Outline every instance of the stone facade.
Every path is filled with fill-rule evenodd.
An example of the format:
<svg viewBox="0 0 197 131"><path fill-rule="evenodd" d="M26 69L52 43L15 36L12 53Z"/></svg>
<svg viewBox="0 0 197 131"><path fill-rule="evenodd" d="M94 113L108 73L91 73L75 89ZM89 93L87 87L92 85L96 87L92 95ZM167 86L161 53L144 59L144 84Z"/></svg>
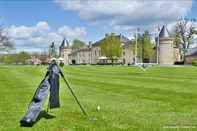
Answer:
<svg viewBox="0 0 197 131"><path fill-rule="evenodd" d="M174 61L176 62L180 62L182 60L181 55L180 49L176 47L174 47Z"/></svg>
<svg viewBox="0 0 197 131"><path fill-rule="evenodd" d="M105 64L110 63L110 60L109 60L104 56L101 55L101 50L100 46L103 39L101 40L96 42L92 44L90 43L86 46L79 49L76 49L72 50L69 46L65 46L64 42L63 41L59 51L60 53L60 58L61 56L64 60L65 65L74 64ZM127 64L132 64L133 62L134 56L131 50L130 48L129 50L129 45L130 41L129 39L121 35L116 35L116 37L118 37L120 39L123 51L122 52L122 56L123 57L119 58L118 63Z"/></svg>
<svg viewBox="0 0 197 131"><path fill-rule="evenodd" d="M69 65L71 62L69 58L69 54L73 51L72 50L68 48L64 48L66 49L63 49L62 53L61 58L63 58L64 62L65 65Z"/></svg>
<svg viewBox="0 0 197 131"><path fill-rule="evenodd" d="M84 47L80 49L71 50L73 51L68 55L69 60L70 60L69 64L91 64L91 56L90 58L91 54L91 49L87 46L88 47Z"/></svg>
<svg viewBox="0 0 197 131"><path fill-rule="evenodd" d="M173 38L171 38L168 32L166 27L164 25L159 35L159 54L158 52L159 56L159 64L162 65L173 65L175 61L174 50L173 42Z"/></svg>
<svg viewBox="0 0 197 131"><path fill-rule="evenodd" d="M68 41L66 40L64 39L62 42L62 43L59 48L59 57L63 59L65 65L69 65L71 63L69 57L68 57L72 50L71 49ZM66 45L65 46L65 41L66 41Z"/></svg>
<svg viewBox="0 0 197 131"><path fill-rule="evenodd" d="M64 59L64 63L65 65L74 64L106 64L112 62L106 58L107 57L101 55L101 50L100 45L101 47L101 42L104 38L92 44L90 43L87 45L79 49L76 49L72 50L69 45L68 41L66 41L67 45L66 47L65 44L65 39L62 43L60 47L59 53L62 58ZM171 38L165 26L164 25L159 35L159 46L158 51L159 64L164 65L173 65L175 61L179 61L181 60L180 53L179 49L174 47L173 42L173 38ZM129 47L129 45L131 42L129 39L120 34L121 35L115 35L120 39L122 47L122 56L118 59L118 63L125 64L125 65L134 64L134 59L135 55L134 54ZM156 60L151 60L154 61Z"/></svg>
<svg viewBox="0 0 197 131"><path fill-rule="evenodd" d="M127 45L126 43L123 47L122 56L122 63L126 65L134 64L134 59L135 55L134 54L129 47L128 43Z"/></svg>
<svg viewBox="0 0 197 131"><path fill-rule="evenodd" d="M101 49L99 44L97 45L98 44L93 44L91 50L91 64L98 64L99 62L99 57L102 57L101 53Z"/></svg>
<svg viewBox="0 0 197 131"><path fill-rule="evenodd" d="M174 55L173 40L170 38L160 38L159 51L159 64L166 65L173 65L175 60Z"/></svg>

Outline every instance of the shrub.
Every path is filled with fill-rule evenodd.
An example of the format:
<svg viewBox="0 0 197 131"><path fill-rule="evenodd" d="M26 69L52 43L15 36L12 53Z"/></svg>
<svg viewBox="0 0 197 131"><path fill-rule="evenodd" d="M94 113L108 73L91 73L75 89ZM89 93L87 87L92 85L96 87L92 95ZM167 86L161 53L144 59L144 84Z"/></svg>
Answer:
<svg viewBox="0 0 197 131"><path fill-rule="evenodd" d="M192 61L192 65L195 66L197 66L197 59L196 59Z"/></svg>

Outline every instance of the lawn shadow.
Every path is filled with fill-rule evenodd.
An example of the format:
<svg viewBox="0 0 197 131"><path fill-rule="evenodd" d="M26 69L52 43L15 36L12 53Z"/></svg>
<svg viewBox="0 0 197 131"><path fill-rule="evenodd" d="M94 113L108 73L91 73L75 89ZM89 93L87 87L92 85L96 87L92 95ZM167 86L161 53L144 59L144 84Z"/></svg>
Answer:
<svg viewBox="0 0 197 131"><path fill-rule="evenodd" d="M28 125L24 125L20 127L32 127L33 126L43 118L48 119L52 119L56 117L54 116L49 114L47 111L43 110L42 110L39 115L35 122L32 123Z"/></svg>
<svg viewBox="0 0 197 131"><path fill-rule="evenodd" d="M48 111L42 110L44 111L41 111L37 119L34 123L35 124L43 118L48 119L52 119L56 117L52 115L47 112Z"/></svg>

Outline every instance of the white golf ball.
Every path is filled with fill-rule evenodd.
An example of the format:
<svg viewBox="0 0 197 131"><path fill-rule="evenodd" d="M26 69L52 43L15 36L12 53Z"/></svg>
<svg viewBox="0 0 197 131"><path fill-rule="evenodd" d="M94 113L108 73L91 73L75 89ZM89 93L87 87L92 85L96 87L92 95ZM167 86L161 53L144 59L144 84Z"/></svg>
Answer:
<svg viewBox="0 0 197 131"><path fill-rule="evenodd" d="M101 109L99 105L97 107L97 111L101 111L99 110Z"/></svg>

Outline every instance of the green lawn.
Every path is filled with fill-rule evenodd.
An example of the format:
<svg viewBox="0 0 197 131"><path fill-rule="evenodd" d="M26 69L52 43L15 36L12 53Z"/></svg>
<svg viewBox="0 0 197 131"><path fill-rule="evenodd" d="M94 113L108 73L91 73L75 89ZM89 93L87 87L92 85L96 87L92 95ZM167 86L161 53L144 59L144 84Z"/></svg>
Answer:
<svg viewBox="0 0 197 131"><path fill-rule="evenodd" d="M156 131L183 130L197 130L197 68L193 67L181 67L177 68L157 67L149 68L146 72L135 67L112 66L69 66L64 68L64 72L72 87L87 111L89 115L89 118L84 117L62 80L61 83L61 107L58 109L50 110L50 115L55 117L48 119L44 117L39 120L32 128L20 127L19 121L26 111L29 103L39 83L45 74L46 70L46 67L26 66L0 66L0 131L14 131L19 130L26 131L30 130L37 131L73 131L78 130L87 131L99 131L106 130L110 131L129 130L139 130L143 131L148 130ZM95 109L99 104L101 108L99 112ZM167 128L173 125L178 127L177 129ZM47 104L46 103L42 110L46 109Z"/></svg>

